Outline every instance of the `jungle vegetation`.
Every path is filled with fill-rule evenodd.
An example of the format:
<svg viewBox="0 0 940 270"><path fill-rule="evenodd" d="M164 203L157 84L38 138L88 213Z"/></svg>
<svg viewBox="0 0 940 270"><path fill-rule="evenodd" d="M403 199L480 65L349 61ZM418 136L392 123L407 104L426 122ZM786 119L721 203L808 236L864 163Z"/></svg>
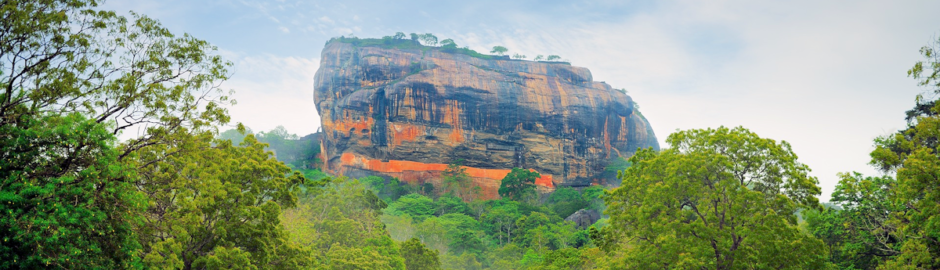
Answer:
<svg viewBox="0 0 940 270"><path fill-rule="evenodd" d="M926 89L910 111L897 113L908 121L907 128L876 139L870 162L884 173L873 177L851 172L843 173L829 204L819 204L820 185L786 142L761 137L741 126L678 131L668 136L669 147L660 151L641 149L628 160L617 160L611 167L620 186L560 187L551 191L533 185L538 173L516 168L501 183L498 200L483 200L457 160L447 168L440 186L372 176L354 180L319 172L315 140L290 134L284 128L255 133L238 123L233 130L218 131L230 121L225 105L231 105L230 94L216 87L230 75L231 64L220 57L213 45L192 36L173 34L157 21L136 13L127 18L98 8L95 0L7 0L0 5L0 129L0 269L639 269L662 268L738 269L940 269L940 56L940 40L921 48L922 59L907 72ZM433 35L395 33L387 39L338 40L392 46L432 46L461 51L451 39L439 41ZM587 227L564 219L580 210L602 212L604 217ZM140 136L118 140L123 131L141 128Z"/></svg>

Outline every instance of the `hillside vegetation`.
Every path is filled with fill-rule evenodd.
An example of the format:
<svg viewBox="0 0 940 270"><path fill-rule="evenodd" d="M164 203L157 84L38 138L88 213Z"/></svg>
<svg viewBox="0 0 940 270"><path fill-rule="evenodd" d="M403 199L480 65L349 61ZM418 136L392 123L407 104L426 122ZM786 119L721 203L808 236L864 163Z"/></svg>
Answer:
<svg viewBox="0 0 940 270"><path fill-rule="evenodd" d="M820 186L787 142L764 138L740 126L678 131L668 136L669 147L659 151L641 149L628 160L619 160L610 167L620 185L610 190L602 186L548 190L533 185L538 173L516 168L505 177L499 189L500 200L482 200L457 159L443 173L443 186L410 185L393 178L328 176L318 170L317 139L289 134L284 128L255 133L239 124L233 131L217 131L230 120L226 107L233 100L216 86L227 78L231 64L220 57L212 45L189 35L175 35L153 19L135 13L129 18L97 9L95 0L7 1L0 3L0 146L0 269L675 269L940 269L940 40L921 49L924 58L907 72L927 90L906 113L907 128L876 139L870 162L885 175L841 174L829 207L819 204ZM118 141L117 135L132 128L143 128L141 136ZM388 46L410 42L394 36ZM594 220L591 211L603 213Z"/></svg>

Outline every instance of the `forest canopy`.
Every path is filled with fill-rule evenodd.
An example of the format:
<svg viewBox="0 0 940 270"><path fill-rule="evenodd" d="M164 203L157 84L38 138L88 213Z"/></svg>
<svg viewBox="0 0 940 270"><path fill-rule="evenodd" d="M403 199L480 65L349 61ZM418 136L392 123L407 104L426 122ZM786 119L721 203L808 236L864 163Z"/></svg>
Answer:
<svg viewBox="0 0 940 270"><path fill-rule="evenodd" d="M870 161L882 174L842 173L829 203L819 204L820 184L786 142L763 137L743 127L681 130L668 136L669 149L640 149L629 159L615 159L606 169L620 186L534 186L539 174L526 168L514 168L499 184L499 199L485 200L459 160L453 160L439 178L407 182L391 177L370 176L354 179L320 172L318 135L296 136L282 127L256 133L238 123L234 130L218 131L230 122L231 93L217 87L231 75L231 66L210 43L187 34L175 34L154 19L134 12L128 17L99 9L95 0L5 1L0 8L0 121L0 269L638 269L665 268L740 269L940 269L940 51L940 39L920 49L922 57L907 73L927 90L915 98L912 110L897 115L908 122L904 129L875 139ZM400 32L380 39L340 38L332 41L365 46L427 48L492 58L433 35ZM494 45L491 54L508 55L508 48ZM534 60L559 61L559 55L538 56Z"/></svg>

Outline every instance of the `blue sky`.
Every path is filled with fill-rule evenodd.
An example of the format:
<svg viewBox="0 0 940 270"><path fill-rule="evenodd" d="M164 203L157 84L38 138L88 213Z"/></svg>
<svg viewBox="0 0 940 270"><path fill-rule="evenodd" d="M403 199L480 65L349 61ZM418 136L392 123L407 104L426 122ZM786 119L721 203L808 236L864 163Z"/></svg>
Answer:
<svg viewBox="0 0 940 270"><path fill-rule="evenodd" d="M313 81L323 44L331 37L352 34L359 37L379 37L400 32L432 33L481 52L499 44L526 56L558 54L575 65L590 68L596 80L627 89L651 123L661 142L676 129L743 126L765 137L789 141L802 162L808 164L820 180L825 201L837 182L837 172L854 171L877 174L867 163L873 139L904 127L903 112L913 106L915 95L923 91L905 73L920 57L917 50L940 35L940 1L466 1L451 3L440 1L373 1L221 0L190 1L170 0L110 0L102 7L124 13L130 10L158 19L175 33L188 33L217 45L221 54L235 64L233 77L222 86L234 90L238 104L231 109L232 118L256 130L269 130L280 124L301 135L315 131L320 124L312 101Z"/></svg>

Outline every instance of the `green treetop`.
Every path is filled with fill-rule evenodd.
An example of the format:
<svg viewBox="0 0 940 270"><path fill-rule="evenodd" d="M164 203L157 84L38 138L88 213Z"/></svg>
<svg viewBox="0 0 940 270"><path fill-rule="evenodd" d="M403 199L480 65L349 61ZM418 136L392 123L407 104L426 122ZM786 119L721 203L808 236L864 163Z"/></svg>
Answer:
<svg viewBox="0 0 940 270"><path fill-rule="evenodd" d="M897 235L904 241L900 249L901 253L879 269L940 269L940 173L940 134L940 99L929 99L920 94L916 100L915 108L907 112L908 127L894 134L876 139L876 149L871 153L872 163L888 173L896 172L897 184L893 191L893 199L904 208L895 213L891 222L898 225ZM940 39L928 46L924 46L920 51L925 60L917 62L908 72L909 76L919 80L918 84L927 88L928 95L940 95Z"/></svg>
<svg viewBox="0 0 940 270"><path fill-rule="evenodd" d="M498 193L501 197L507 198L518 201L522 200L526 194L534 191L535 185L535 180L540 177L539 173L524 169L514 168L502 179Z"/></svg>
<svg viewBox="0 0 940 270"><path fill-rule="evenodd" d="M622 185L607 195L610 226L605 227L608 239L617 242L604 244L606 249L615 254L609 267L624 269L678 268L751 269L785 268L790 269L821 269L827 266L827 252L821 241L798 230L795 212L801 208L819 208L815 195L820 193L816 178L809 176L809 167L798 162L788 143L762 138L744 128L721 128L714 129L680 131L666 138L671 147L658 153L650 149L638 151L630 160L633 165L621 173Z"/></svg>
<svg viewBox="0 0 940 270"><path fill-rule="evenodd" d="M401 252L404 259L407 270L434 270L441 269L438 253L436 250L431 250L426 247L416 238L412 238L401 245Z"/></svg>
<svg viewBox="0 0 940 270"><path fill-rule="evenodd" d="M494 46L491 51L490 53L494 53L500 55L504 55L508 50L506 47L500 46Z"/></svg>

